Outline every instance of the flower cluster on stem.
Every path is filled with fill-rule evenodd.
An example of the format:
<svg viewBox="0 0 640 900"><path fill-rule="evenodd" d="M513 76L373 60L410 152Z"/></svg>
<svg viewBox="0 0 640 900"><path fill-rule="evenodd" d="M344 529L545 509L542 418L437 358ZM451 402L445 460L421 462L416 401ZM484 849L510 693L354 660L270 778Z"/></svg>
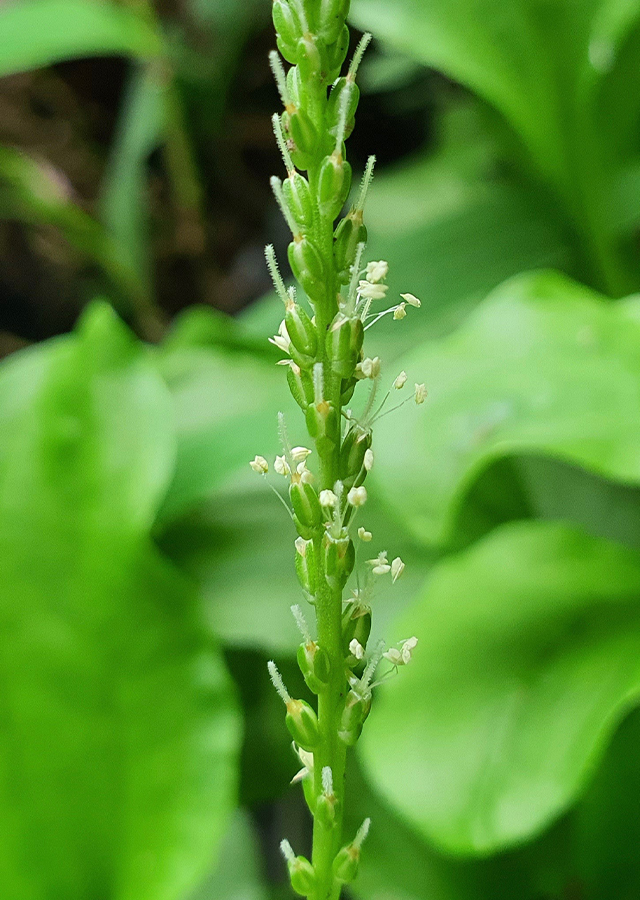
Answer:
<svg viewBox="0 0 640 900"><path fill-rule="evenodd" d="M266 247L266 261L285 312L277 334L269 340L282 352L290 391L303 413L312 447L291 446L283 416L278 417L282 450L272 468L286 482L288 497L272 486L288 510L296 529L295 567L305 598L315 611L315 639L298 604L292 610L303 639L296 658L307 685L317 699L317 708L290 696L274 663L269 663L269 674L286 708L285 720L303 766L294 781L301 781L314 824L311 860L296 854L286 839L281 846L295 892L312 900L338 900L343 885L355 878L362 844L370 827L368 818L351 841L343 845L344 775L347 750L357 742L370 709L373 687L408 663L417 640L412 638L387 651L383 642L367 653L371 624L371 602L376 581L389 573L392 585L403 574L404 562L397 556L389 564L385 550L363 565L357 588L346 599L344 593L356 563L355 535L362 544L372 542L373 534L357 521L367 501L365 481L374 464L372 424L392 410L384 408L390 396L404 387L408 376L401 371L381 400L382 363L378 357L364 357L364 333L386 314L400 321L421 302L411 293L402 294L399 301L378 312L374 305L388 298L388 264L383 260L363 262L367 236L363 212L375 162L371 156L349 210L340 217L351 191L352 172L346 157L345 141L352 131L360 95L355 76L371 35L361 38L345 75L340 75L349 47L348 0L272 0L278 48L289 69L275 50L269 58L285 111L273 117L274 132L286 170L285 178L271 178L273 192L291 232L288 261L299 288L284 285L272 246ZM369 386L361 411L356 414L349 405L359 382ZM255 472L267 478L270 463L259 454L250 464ZM413 398L418 405L426 398L425 386L417 384ZM392 667L374 681L381 660Z"/></svg>

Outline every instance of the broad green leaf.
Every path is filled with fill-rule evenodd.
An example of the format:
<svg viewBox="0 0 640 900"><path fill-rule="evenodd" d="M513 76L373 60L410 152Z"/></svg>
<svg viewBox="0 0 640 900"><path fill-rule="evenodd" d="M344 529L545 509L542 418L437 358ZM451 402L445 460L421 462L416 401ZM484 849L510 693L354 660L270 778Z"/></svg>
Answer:
<svg viewBox="0 0 640 900"><path fill-rule="evenodd" d="M420 642L410 666L380 694L362 737L362 755L369 775L387 800L426 836L453 853L486 854L529 838L565 810L579 796L621 717L640 698L640 556L635 552L561 524L522 523L502 527L466 552L440 562L420 600L397 622L397 638L418 635Z"/></svg>
<svg viewBox="0 0 640 900"><path fill-rule="evenodd" d="M44 66L75 57L118 55L145 58L157 57L160 52L160 38L155 29L150 26L144 17L136 15L124 6L110 0L16 0L4 4L0 10L0 77Z"/></svg>
<svg viewBox="0 0 640 900"><path fill-rule="evenodd" d="M203 620L201 601L191 586L159 553L148 536L174 465L175 449L170 397L144 352L106 305L94 305L83 319L77 334L16 355L0 369L0 556L3 562L0 613L6 638L0 653L0 833L0 883L6 900L47 900L55 896L78 900L180 900L201 879L215 852L233 802L239 726L228 675L216 642Z"/></svg>
<svg viewBox="0 0 640 900"><path fill-rule="evenodd" d="M580 466L607 479L636 484L640 481L640 421L634 413L640 403L640 321L636 299L612 304L554 272L521 276L503 285L480 305L459 331L440 342L427 344L398 361L413 379L428 384L429 398L421 409L405 409L381 421L377 431L379 455L374 478L387 499L421 539L428 542L452 539L465 495L490 463L503 458L526 454L548 455Z"/></svg>

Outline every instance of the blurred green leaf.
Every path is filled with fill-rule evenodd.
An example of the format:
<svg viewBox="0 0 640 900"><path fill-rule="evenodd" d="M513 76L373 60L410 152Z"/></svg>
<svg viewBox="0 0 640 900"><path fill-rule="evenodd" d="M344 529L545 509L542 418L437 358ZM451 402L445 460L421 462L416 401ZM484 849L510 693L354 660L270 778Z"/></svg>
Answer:
<svg viewBox="0 0 640 900"><path fill-rule="evenodd" d="M162 141L166 115L165 106L166 87L162 84L157 69L152 66L137 66L130 75L106 174L101 189L100 207L102 223L118 246L120 255L126 259L128 267L135 273L148 292L151 288L148 224L147 163L150 155Z"/></svg>
<svg viewBox="0 0 640 900"><path fill-rule="evenodd" d="M397 622L396 637L419 636L420 642L412 665L380 694L360 744L369 775L388 801L424 834L451 852L485 854L522 841L539 831L578 797L624 712L640 697L640 557L636 552L557 523L522 523L503 527L472 548L439 564L420 600Z"/></svg>
<svg viewBox="0 0 640 900"><path fill-rule="evenodd" d="M127 8L109 0L14 0L0 8L0 77L44 66L74 57L117 55L149 58L157 56L161 50L158 32L142 17L136 15Z"/></svg>
<svg viewBox="0 0 640 900"><path fill-rule="evenodd" d="M486 467L497 459L526 453L550 455L581 466L605 478L637 484L640 479L640 423L635 413L640 403L640 321L636 299L609 305L586 289L554 273L539 273L512 279L489 296L460 330L440 343L426 344L400 361L412 379L426 383L431 393L421 410L405 410L381 421L377 432L378 462L374 476L381 492L419 537L427 541L450 541L459 521L464 497Z"/></svg>
<svg viewBox="0 0 640 900"><path fill-rule="evenodd" d="M158 552L148 536L173 468L175 451L170 398L145 353L106 305L96 304L84 316L77 335L51 342L12 357L0 371L0 554L3 564L0 610L6 637L0 657L0 706L3 724L0 752L0 879L6 900L101 897L107 900L178 900L201 879L223 833L235 792L239 724L228 677L214 637L203 621L201 603L190 584Z"/></svg>
<svg viewBox="0 0 640 900"><path fill-rule="evenodd" d="M236 810L221 844L218 865L203 885L191 896L188 900L266 900L267 896L261 877L257 839L249 816L244 810Z"/></svg>

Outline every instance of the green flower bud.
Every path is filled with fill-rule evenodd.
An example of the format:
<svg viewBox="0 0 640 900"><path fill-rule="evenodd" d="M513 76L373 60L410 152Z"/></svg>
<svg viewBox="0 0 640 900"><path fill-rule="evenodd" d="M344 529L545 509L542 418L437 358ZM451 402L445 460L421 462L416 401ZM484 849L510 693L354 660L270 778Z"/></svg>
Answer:
<svg viewBox="0 0 640 900"><path fill-rule="evenodd" d="M331 828L335 825L336 815L336 811L338 803L337 799L334 794L328 795L322 792L316 801L314 811L314 818L320 821L323 826L327 829Z"/></svg>
<svg viewBox="0 0 640 900"><path fill-rule="evenodd" d="M353 375L362 347L364 336L363 322L357 317L350 318L339 312L330 325L326 338L326 348L332 370L344 378L348 378Z"/></svg>
<svg viewBox="0 0 640 900"><path fill-rule="evenodd" d="M341 849L336 856L333 862L333 874L337 880L343 883L350 883L355 877L357 873L359 863L361 847L368 833L370 825L370 819L366 818L352 842Z"/></svg>
<svg viewBox="0 0 640 900"><path fill-rule="evenodd" d="M328 215L333 219L338 215L344 204L351 188L351 166L343 158L342 154L335 151L331 156L326 156L321 165L318 184L318 190L320 210L323 214Z"/></svg>
<svg viewBox="0 0 640 900"><path fill-rule="evenodd" d="M366 649L371 629L371 609L369 605L361 602L348 603L343 613L342 620L342 631L343 647L345 655L349 654L349 645L354 638L359 642L362 647Z"/></svg>
<svg viewBox="0 0 640 900"><path fill-rule="evenodd" d="M307 169L310 161L312 161L318 145L318 137L316 129L307 113L298 106L283 114L283 127L285 134L289 135L293 143L290 150L293 161L299 169Z"/></svg>
<svg viewBox="0 0 640 900"><path fill-rule="evenodd" d="M310 895L315 889L317 885L317 880L314 868L310 862L304 857L295 855L288 841L282 840L280 847L287 863L291 885L294 891L299 894L306 897Z"/></svg>
<svg viewBox="0 0 640 900"><path fill-rule="evenodd" d="M318 497L314 488L311 484L298 481L292 481L289 490L290 497L294 511L300 522L305 526L312 529L318 527L322 522L322 513Z"/></svg>
<svg viewBox="0 0 640 900"><path fill-rule="evenodd" d="M299 69L294 64L288 71L286 75L286 81L291 100L295 107L306 106L306 93L305 86L301 81Z"/></svg>
<svg viewBox="0 0 640 900"><path fill-rule="evenodd" d="M338 734L339 738L348 746L354 746L359 738L365 721L370 711L371 705L371 694L369 690L363 695L353 688L347 695L341 718Z"/></svg>
<svg viewBox="0 0 640 900"><path fill-rule="evenodd" d="M355 260L358 245L367 241L367 230L363 223L363 217L362 210L352 209L340 222L335 232L334 255L339 283L346 284L350 281L351 273L351 267Z"/></svg>
<svg viewBox="0 0 640 900"><path fill-rule="evenodd" d="M324 264L321 256L314 243L307 236L296 235L288 248L288 257L292 272L313 303L321 300L325 293L324 276Z"/></svg>
<svg viewBox="0 0 640 900"><path fill-rule="evenodd" d="M300 232L306 232L313 225L313 202L307 178L295 171L288 174L282 185L282 190L284 198L291 216L298 226Z"/></svg>
<svg viewBox="0 0 640 900"><path fill-rule="evenodd" d="M329 680L330 666L330 660L325 650L314 641L307 641L300 645L297 652L297 659L299 667L307 685L313 693L318 694L327 686Z"/></svg>
<svg viewBox="0 0 640 900"><path fill-rule="evenodd" d="M293 301L286 303L285 312L285 323L291 344L289 351L298 365L307 368L313 364L317 349L317 331L310 318L303 308ZM302 361L295 358L294 349L302 356Z"/></svg>
<svg viewBox="0 0 640 900"><path fill-rule="evenodd" d="M346 488L350 488L363 482L366 475L366 471L363 464L366 451L371 447L372 441L371 432L356 425L351 427L345 436L340 451L339 476Z"/></svg>
<svg viewBox="0 0 640 900"><path fill-rule="evenodd" d="M307 408L305 416L308 432L315 441L319 453L331 452L335 444L335 440L339 433L338 417L335 408L325 400L318 404L312 404Z"/></svg>
<svg viewBox="0 0 640 900"><path fill-rule="evenodd" d="M295 561L295 566L296 572L303 590L314 597L317 591L315 553L315 549L312 540L306 540L298 538L295 543L296 550Z"/></svg>
<svg viewBox="0 0 640 900"><path fill-rule="evenodd" d="M279 50L289 63L295 63L297 55L297 42L303 30L297 14L292 8L288 0L274 0L272 7L272 19L277 33ZM283 46L287 52L282 51Z"/></svg>
<svg viewBox="0 0 640 900"><path fill-rule="evenodd" d="M324 533L322 546L324 557L324 568L326 581L332 589L343 589L353 569L355 562L355 549L347 531L343 530L338 538L334 538L328 531Z"/></svg>
<svg viewBox="0 0 640 900"><path fill-rule="evenodd" d="M349 4L348 0L320 0L318 19L318 34L326 44L331 44L338 40L342 33L344 26Z"/></svg>
<svg viewBox="0 0 640 900"><path fill-rule="evenodd" d="M287 373L287 379L290 390L293 397L304 412L313 401L314 397L313 379L309 372L303 369L295 363L289 365Z"/></svg>
<svg viewBox="0 0 640 900"><path fill-rule="evenodd" d="M352 78L342 77L336 81L331 90L327 104L327 121L330 134L337 135L341 114L343 109L347 123L353 123L360 97L360 91L358 86ZM344 137L347 138L351 132L346 128Z"/></svg>
<svg viewBox="0 0 640 900"><path fill-rule="evenodd" d="M296 61L299 69L302 81L307 83L315 81L321 77L322 67L322 61L317 40L314 36L308 34L300 37L297 43L297 57Z"/></svg>
<svg viewBox="0 0 640 900"><path fill-rule="evenodd" d="M350 36L348 27L345 23L338 38L334 43L327 45L324 56L325 68L325 79L327 83L333 83L340 74L340 71L348 51Z"/></svg>
<svg viewBox="0 0 640 900"><path fill-rule="evenodd" d="M285 719L286 726L296 743L305 750L312 751L317 747L320 741L320 737L317 717L315 712L309 704L302 700L290 699L286 705L287 711Z"/></svg>

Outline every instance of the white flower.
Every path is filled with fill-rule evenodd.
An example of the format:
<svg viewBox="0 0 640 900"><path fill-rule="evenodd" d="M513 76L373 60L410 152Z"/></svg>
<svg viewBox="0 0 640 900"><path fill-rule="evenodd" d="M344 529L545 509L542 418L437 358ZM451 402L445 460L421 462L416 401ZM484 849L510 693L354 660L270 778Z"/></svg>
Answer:
<svg viewBox="0 0 640 900"><path fill-rule="evenodd" d="M400 320L407 316L406 309L406 304L403 302L396 307L393 314L393 320Z"/></svg>
<svg viewBox="0 0 640 900"><path fill-rule="evenodd" d="M391 564L391 569L392 581L394 584L402 574L405 568L405 564L400 557L395 557Z"/></svg>
<svg viewBox="0 0 640 900"><path fill-rule="evenodd" d="M278 334L273 337L268 339L270 343L277 347L285 353L289 352L291 342L286 327L284 318L279 325Z"/></svg>
<svg viewBox="0 0 640 900"><path fill-rule="evenodd" d="M357 534L359 538L364 542L370 542L372 539L372 533L368 531L362 526L358 528Z"/></svg>
<svg viewBox="0 0 640 900"><path fill-rule="evenodd" d="M415 392L414 396L415 402L418 405L422 404L425 400L427 396L427 391L424 383L420 384L416 383L415 386Z"/></svg>
<svg viewBox="0 0 640 900"><path fill-rule="evenodd" d="M311 450L305 447L300 446L298 447L294 447L291 451L291 456L294 462L299 463L304 462L307 458L312 452Z"/></svg>
<svg viewBox="0 0 640 900"><path fill-rule="evenodd" d="M254 459L249 464L252 470L260 474L266 474L268 471L268 463L266 459L262 456L256 455Z"/></svg>
<svg viewBox="0 0 640 900"><path fill-rule="evenodd" d="M408 665L411 660L413 651L418 643L418 639L414 636L400 643L401 643L400 649L396 648L391 648L382 655L396 668L401 665Z"/></svg>
<svg viewBox="0 0 640 900"><path fill-rule="evenodd" d="M412 307L419 308L421 307L421 301L414 295L410 293L402 293L400 295L403 300Z"/></svg>
<svg viewBox="0 0 640 900"><path fill-rule="evenodd" d="M403 370L396 378L393 383L393 387L397 390L399 390L403 388L407 381L407 373Z"/></svg>
<svg viewBox="0 0 640 900"><path fill-rule="evenodd" d="M303 768L298 771L291 781L292 784L298 783L308 776L313 769L314 761L313 753L304 750L294 743L293 746L296 753L299 757L302 764L303 764Z"/></svg>
<svg viewBox="0 0 640 900"><path fill-rule="evenodd" d="M334 508L337 502L337 498L335 494L332 490L326 489L320 492L319 497L319 501L321 506L327 508Z"/></svg>
<svg viewBox="0 0 640 900"><path fill-rule="evenodd" d="M365 299L374 301L383 299L387 292L388 286L384 284L375 284L365 280L359 280L358 294Z"/></svg>
<svg viewBox="0 0 640 900"><path fill-rule="evenodd" d="M368 262L366 269L366 279L371 283L377 283L382 281L386 278L389 269L388 262L384 260L377 261Z"/></svg>
<svg viewBox="0 0 640 900"><path fill-rule="evenodd" d="M291 470L289 464L284 456L276 456L274 463L274 468L277 473L284 476L291 476Z"/></svg>
<svg viewBox="0 0 640 900"><path fill-rule="evenodd" d="M349 650L352 655L358 660L362 660L364 657L364 648L356 638L353 638L349 645Z"/></svg>
<svg viewBox="0 0 640 900"><path fill-rule="evenodd" d="M389 661L392 665L396 667L403 664L402 655L400 650L396 648L391 648L383 653L383 657Z"/></svg>
<svg viewBox="0 0 640 900"><path fill-rule="evenodd" d="M363 460L363 464L366 471L368 472L372 470L374 462L374 455L372 450L369 447L365 452Z"/></svg>
<svg viewBox="0 0 640 900"><path fill-rule="evenodd" d="M381 362L379 357L369 358L367 357L356 365L356 377L374 379L380 374Z"/></svg>
<svg viewBox="0 0 640 900"><path fill-rule="evenodd" d="M375 575L383 575L389 572L392 569L387 560L387 555L386 551L381 551L375 559L368 560L368 563L373 567L371 572Z"/></svg>
<svg viewBox="0 0 640 900"><path fill-rule="evenodd" d="M367 499L366 487L362 486L351 488L347 495L347 499L349 504L355 507L359 507L364 505Z"/></svg>

